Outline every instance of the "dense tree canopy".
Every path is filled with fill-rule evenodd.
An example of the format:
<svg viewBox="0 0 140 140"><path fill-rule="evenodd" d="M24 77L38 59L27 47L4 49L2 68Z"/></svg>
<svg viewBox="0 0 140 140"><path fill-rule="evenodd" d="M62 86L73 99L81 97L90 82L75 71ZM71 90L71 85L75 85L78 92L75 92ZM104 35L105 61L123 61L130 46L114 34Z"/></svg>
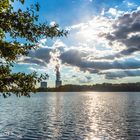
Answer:
<svg viewBox="0 0 140 140"><path fill-rule="evenodd" d="M16 63L17 58L21 56L22 55L28 55L29 50L38 48L37 44L39 39L42 38L46 37L46 38L50 37L50 38L63 36L67 35L67 31L63 30L59 30L58 25L52 26L48 26L47 24L43 23L42 24L37 22L38 20L38 15L36 15L36 12L39 11L39 4L33 5L32 5L24 11L20 9L16 11L14 11L14 9L12 5L13 0L0 0L0 91L4 97L10 95L10 92L14 93L18 96L29 96L30 91L31 92L35 92L35 87L36 83L41 81L41 80L46 78L45 74L38 77L39 76L35 72L30 74L20 73L12 73L11 71L11 67L12 69L14 63ZM18 38L24 38L26 41L23 43L17 41ZM12 41L9 42L6 37L8 35L11 39L12 37ZM18 1L24 4L24 0L20 0Z"/></svg>

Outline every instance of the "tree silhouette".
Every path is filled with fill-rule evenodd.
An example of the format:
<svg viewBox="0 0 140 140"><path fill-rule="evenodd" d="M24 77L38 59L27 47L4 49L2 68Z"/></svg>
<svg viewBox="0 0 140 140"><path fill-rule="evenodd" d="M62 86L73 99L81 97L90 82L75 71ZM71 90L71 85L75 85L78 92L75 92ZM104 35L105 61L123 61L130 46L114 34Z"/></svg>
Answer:
<svg viewBox="0 0 140 140"><path fill-rule="evenodd" d="M14 9L12 5L13 0L0 0L0 91L4 97L11 95L10 91L18 96L30 96L29 92L35 92L36 90L35 86L37 82L39 82L47 78L47 74L46 76L44 75L38 76L36 72L34 72L30 74L20 73L22 72L16 73L12 73L11 69L16 62L18 58L19 57L23 55L28 55L28 54L31 49L35 49L38 48L37 44L39 39L44 38L51 38L55 37L66 36L67 35L67 31L63 30L59 30L58 25L50 26L44 23L38 23L38 15L36 15L36 12L39 11L39 4L32 5L24 11L20 9L16 11L14 11ZM24 38L26 41L22 44L16 40L19 38ZM11 39L12 37L12 41L8 41L6 37L8 35ZM17 0L23 4L24 4L24 0Z"/></svg>

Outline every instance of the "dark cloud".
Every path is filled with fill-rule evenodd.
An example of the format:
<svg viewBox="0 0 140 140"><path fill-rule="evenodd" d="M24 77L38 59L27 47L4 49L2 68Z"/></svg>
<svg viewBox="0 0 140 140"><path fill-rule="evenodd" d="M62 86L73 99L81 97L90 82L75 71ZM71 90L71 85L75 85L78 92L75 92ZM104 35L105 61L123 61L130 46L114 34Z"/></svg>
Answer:
<svg viewBox="0 0 140 140"><path fill-rule="evenodd" d="M120 78L131 77L140 76L140 70L122 70L124 71L119 71L109 72L103 73L101 74L105 74L105 78L108 79L116 79Z"/></svg>
<svg viewBox="0 0 140 140"><path fill-rule="evenodd" d="M134 59L117 60L111 61L100 61L102 60L91 61L84 59L89 55L85 53L77 50L72 49L74 50L69 50L63 53L62 53L60 58L61 58L63 63L68 64L70 65L79 67L80 69L84 71L88 71L92 73L97 73L103 70L116 69L135 69L140 68L140 60Z"/></svg>
<svg viewBox="0 0 140 140"><path fill-rule="evenodd" d="M50 57L50 52L56 51L56 49L52 48L45 47L47 48L43 47L45 48L39 48L36 50L34 50L30 51L27 58L23 58L25 59L21 61L24 63L24 62L27 63L32 63L42 66L46 66L46 64L48 64L50 60L51 56ZM64 51L64 47L62 46L63 47L59 46L61 47L57 48L57 51L60 51L62 54Z"/></svg>
<svg viewBox="0 0 140 140"><path fill-rule="evenodd" d="M88 71L91 73L96 73L101 75L105 75L105 78L108 79L113 79L120 78L128 76L137 76L139 75L138 71L136 71L134 70L140 68L140 60L134 59L123 59L110 61L92 60L92 61L85 58L89 58L90 54L87 52L76 49L69 49L69 50L61 52L60 59L62 60L62 64L67 64L73 66L77 66L82 71ZM45 48L40 48L39 50L33 51L30 52L29 57L25 58L22 62L29 63L37 64L41 66L46 66L50 59L50 53L52 50L53 49ZM90 76L86 76L86 77L79 79L80 84L81 83L84 83L92 81L92 79ZM123 72L111 72L103 73L102 71L106 70L110 70L111 69L117 69L115 70L121 69L125 71ZM134 71L133 73L128 71L128 69L133 69ZM76 78L78 78L74 76L74 75L72 76Z"/></svg>
<svg viewBox="0 0 140 140"><path fill-rule="evenodd" d="M127 56L137 51L139 51L139 48L131 47L133 48L127 48L121 51L122 52L115 53L111 55L109 55L102 57L101 57L97 59L102 59L111 60L115 58L119 58Z"/></svg>
<svg viewBox="0 0 140 140"><path fill-rule="evenodd" d="M34 51L30 51L28 56L30 57L28 57L23 59L22 62L25 63L32 63L42 66L46 66L47 63L49 63L50 57L50 55L51 49L47 48L40 48Z"/></svg>
<svg viewBox="0 0 140 140"><path fill-rule="evenodd" d="M90 76L84 76L89 80L91 80L93 78Z"/></svg>
<svg viewBox="0 0 140 140"><path fill-rule="evenodd" d="M110 44L113 44L113 41L116 41L121 43L125 45L126 47L126 49L120 52L118 52L120 53L113 56L116 57L121 57L125 55L129 55L137 51L140 51L140 10L137 10L139 11L135 11L130 13L125 14L117 19L115 23L113 25L113 30L114 28L113 32L107 34L106 37L109 41L110 39Z"/></svg>
<svg viewBox="0 0 140 140"><path fill-rule="evenodd" d="M47 63L49 62L50 58L50 53L52 49L48 48L40 48L34 51L30 51L29 55L28 56L32 58L36 58L44 61Z"/></svg>
<svg viewBox="0 0 140 140"><path fill-rule="evenodd" d="M76 75L72 75L72 78L78 77Z"/></svg>
<svg viewBox="0 0 140 140"><path fill-rule="evenodd" d="M33 58L29 57L30 58L26 58L22 61L25 63L32 63L42 66L46 66L46 62L40 59Z"/></svg>
<svg viewBox="0 0 140 140"><path fill-rule="evenodd" d="M62 63L65 63L77 66L79 65L84 57L88 56L88 53L81 51L80 51L76 49L71 49L67 51L65 51L65 52L61 54L60 59L62 59Z"/></svg>

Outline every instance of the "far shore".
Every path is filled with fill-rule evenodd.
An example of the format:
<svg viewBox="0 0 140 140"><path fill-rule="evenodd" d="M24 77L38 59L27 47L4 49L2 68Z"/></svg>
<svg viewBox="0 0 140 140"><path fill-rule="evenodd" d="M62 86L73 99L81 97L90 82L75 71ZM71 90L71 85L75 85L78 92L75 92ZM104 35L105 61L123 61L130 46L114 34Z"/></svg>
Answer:
<svg viewBox="0 0 140 140"><path fill-rule="evenodd" d="M127 83L115 84L105 83L101 84L89 85L65 85L61 86L58 88L38 88L37 91L40 92L86 92L90 91L88 92L92 91L95 92L93 91L98 92L140 92L140 84L139 82L137 83Z"/></svg>

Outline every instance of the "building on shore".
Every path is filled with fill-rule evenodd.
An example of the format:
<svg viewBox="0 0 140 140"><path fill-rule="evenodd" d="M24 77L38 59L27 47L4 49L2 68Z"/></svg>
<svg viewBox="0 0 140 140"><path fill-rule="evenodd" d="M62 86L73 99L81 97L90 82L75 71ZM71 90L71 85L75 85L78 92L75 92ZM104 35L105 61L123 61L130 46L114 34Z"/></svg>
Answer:
<svg viewBox="0 0 140 140"><path fill-rule="evenodd" d="M40 88L47 88L47 82L44 81L40 83Z"/></svg>

